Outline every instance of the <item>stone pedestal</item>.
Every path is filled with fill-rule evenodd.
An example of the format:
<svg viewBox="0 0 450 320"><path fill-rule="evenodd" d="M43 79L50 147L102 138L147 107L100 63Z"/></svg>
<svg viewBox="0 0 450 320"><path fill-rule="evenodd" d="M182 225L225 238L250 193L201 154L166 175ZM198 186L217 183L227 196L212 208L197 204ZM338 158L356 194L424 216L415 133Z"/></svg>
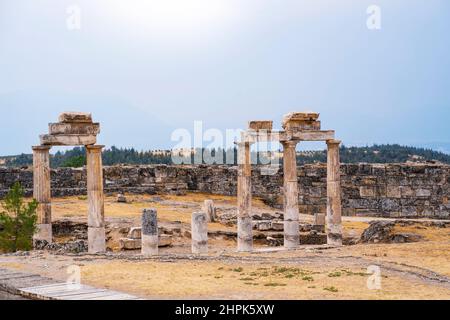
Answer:
<svg viewBox="0 0 450 320"><path fill-rule="evenodd" d="M251 214L252 206L251 181L251 164L250 143L242 142L238 144L238 194L237 198L238 212L238 217L237 221L238 227L238 246L237 250L241 252L251 252L253 248L252 218Z"/></svg>
<svg viewBox="0 0 450 320"><path fill-rule="evenodd" d="M284 247L287 249L292 249L299 246L299 221L298 192L297 170L296 157L296 149L297 141L287 141L282 143L283 147L283 159L284 181Z"/></svg>
<svg viewBox="0 0 450 320"><path fill-rule="evenodd" d="M194 212L192 215L191 229L192 241L192 254L205 254L208 252L208 248L207 241L208 243L207 225L207 218L206 213L202 212Z"/></svg>
<svg viewBox="0 0 450 320"><path fill-rule="evenodd" d="M103 171L101 154L103 146L92 145L90 146L86 146L87 164L87 182L88 204L88 241L89 253L97 253L106 251L105 229L104 218L104 204L103 181Z"/></svg>
<svg viewBox="0 0 450 320"><path fill-rule="evenodd" d="M328 148L327 165L327 214L326 221L327 243L331 245L342 246L342 229L341 206L341 197L340 174L340 167L339 150L340 140L328 140L327 143Z"/></svg>
<svg viewBox="0 0 450 320"><path fill-rule="evenodd" d="M141 251L142 255L147 256L158 255L159 250L158 249L158 232L157 213L156 209L144 209L142 216L142 240Z"/></svg>
<svg viewBox="0 0 450 320"><path fill-rule="evenodd" d="M50 162L49 152L51 147L49 146L36 146L32 148L33 150L33 196L38 202L37 215L38 219L37 224L38 229L33 238L35 240L44 240L52 244L52 227L51 223L52 219L51 212L51 207Z"/></svg>

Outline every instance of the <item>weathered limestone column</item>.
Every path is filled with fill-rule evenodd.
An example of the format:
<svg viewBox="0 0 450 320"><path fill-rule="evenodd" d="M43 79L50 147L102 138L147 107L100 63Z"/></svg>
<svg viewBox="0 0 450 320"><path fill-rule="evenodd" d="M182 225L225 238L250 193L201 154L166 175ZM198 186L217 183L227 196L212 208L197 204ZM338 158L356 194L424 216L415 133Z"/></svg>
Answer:
<svg viewBox="0 0 450 320"><path fill-rule="evenodd" d="M101 155L103 146L95 145L86 146L87 164L87 181L88 203L88 253L94 253L105 252L106 250L104 214L103 174L102 159Z"/></svg>
<svg viewBox="0 0 450 320"><path fill-rule="evenodd" d="M327 215L326 219L327 239L327 244L341 246L342 244L342 229L341 206L341 197L340 174L340 167L339 150L340 140L328 140L327 143L328 148L327 165Z"/></svg>
<svg viewBox="0 0 450 320"><path fill-rule="evenodd" d="M295 248L299 246L299 226L298 187L297 173L296 150L297 141L287 141L282 142L283 148L283 159L284 181L284 247L287 249Z"/></svg>
<svg viewBox="0 0 450 320"><path fill-rule="evenodd" d="M38 221L37 222L38 232L33 236L34 240L45 240L49 243L52 243L51 193L51 186L49 153L51 146L36 146L32 147L33 151L33 196L39 203L37 210Z"/></svg>
<svg viewBox="0 0 450 320"><path fill-rule="evenodd" d="M238 217L238 251L243 252L248 252L252 251L253 247L252 216L251 217L252 205L251 182L251 162L250 143L246 142L240 142L238 145L238 186L237 195Z"/></svg>
<svg viewBox="0 0 450 320"><path fill-rule="evenodd" d="M213 200L205 200L204 202L203 209L206 214L207 222L213 222L216 220L216 216L214 203Z"/></svg>
<svg viewBox="0 0 450 320"><path fill-rule="evenodd" d="M157 209L144 209L142 216L142 231L141 240L142 238L141 251L142 255L147 256L158 255L159 249L158 229L157 216Z"/></svg>
<svg viewBox="0 0 450 320"><path fill-rule="evenodd" d="M205 212L194 212L192 215L191 229L192 245L192 254L205 254L208 252L208 248L207 241L208 243L207 225L207 216Z"/></svg>

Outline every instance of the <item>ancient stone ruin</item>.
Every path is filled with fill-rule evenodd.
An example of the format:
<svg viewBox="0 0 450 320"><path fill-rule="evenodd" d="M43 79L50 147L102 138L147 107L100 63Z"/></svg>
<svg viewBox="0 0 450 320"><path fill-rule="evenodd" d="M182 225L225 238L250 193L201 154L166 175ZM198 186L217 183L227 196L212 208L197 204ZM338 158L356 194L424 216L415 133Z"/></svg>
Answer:
<svg viewBox="0 0 450 320"><path fill-rule="evenodd" d="M247 130L242 133L241 140L238 144L238 251L253 251L252 214L252 187L251 144L267 141L279 141L283 147L283 166L284 174L283 178L284 214L284 247L288 249L299 247L299 215L296 152L296 145L301 141L326 141L328 149L327 174L327 205L326 228L328 245L342 245L341 202L340 171L339 150L340 140L335 140L334 131L321 131L321 124L318 120L320 114L313 112L293 112L284 116L282 126L284 130L273 130L273 121L250 121Z"/></svg>
<svg viewBox="0 0 450 320"><path fill-rule="evenodd" d="M40 135L40 139L41 145L33 147L33 174L34 198L39 202L38 211L38 231L34 238L36 240L44 240L51 244L52 240L52 219L50 175L50 161L49 152L52 146L85 146L87 158L87 183L88 205L88 251L91 253L106 252L105 237L104 208L103 171L101 153L103 146L96 145L97 139L97 135L100 131L100 125L97 123L93 123L91 114L74 112L64 112L59 117L59 123L49 123L49 134Z"/></svg>
<svg viewBox="0 0 450 320"><path fill-rule="evenodd" d="M273 130L273 121L250 121L238 144L238 166L169 166L163 165L102 167L101 152L103 146L96 145L100 125L93 122L91 114L67 112L60 115L59 122L49 124L49 133L40 136L41 145L33 147L33 173L29 174L25 169L0 169L0 194L15 181L21 181L27 191L33 188L33 195L39 203L38 212L38 231L34 238L42 247L42 241L52 243L51 195L78 195L87 193L89 206L88 217L88 251L92 253L105 252L104 192L118 194L117 201L127 203L124 193L183 193L187 191L195 191L228 195L237 195L237 211L232 218L233 226L237 224L237 251L253 251L254 231L275 230L284 232L273 242L281 246L281 240L287 250L307 243L299 230L305 229L299 220L299 213L314 215L314 221L309 229L324 236L329 245L342 246L342 230L341 215L361 215L379 213L387 217L415 217L425 216L448 217L448 185L449 166L427 165L388 164L384 165L350 164L340 165L339 156L340 141L335 139L334 130L322 130L318 112L294 112L284 116L281 130ZM144 210L141 227L131 229L127 237L120 240L120 247L126 249L140 249L144 256L158 255L158 248L168 243L164 235L158 233L156 209ZM279 142L283 147L283 167L280 173L277 165L272 175L265 176L252 169L251 145L266 141ZM205 200L202 209L193 213L191 226L192 253L206 253L208 238L207 223L217 221L218 217L214 203L210 200ZM69 168L50 170L49 151L52 146L85 146L87 155L87 168L73 169ZM324 141L327 145L327 165L296 166L296 145L302 141ZM284 210L275 221L256 220L252 207L252 195L263 198ZM226 215L220 214L220 224Z"/></svg>

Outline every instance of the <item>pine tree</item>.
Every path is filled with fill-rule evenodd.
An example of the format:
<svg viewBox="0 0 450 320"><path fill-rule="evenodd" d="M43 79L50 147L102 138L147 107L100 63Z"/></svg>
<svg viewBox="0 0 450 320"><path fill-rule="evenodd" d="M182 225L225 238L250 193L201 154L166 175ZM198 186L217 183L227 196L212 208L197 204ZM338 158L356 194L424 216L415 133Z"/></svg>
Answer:
<svg viewBox="0 0 450 320"><path fill-rule="evenodd" d="M13 252L20 250L31 250L33 246L32 238L37 228L37 218L36 211L38 203L35 199L28 203L24 203L24 191L19 182L16 182L10 190L2 203L2 206L5 212L0 212L0 251Z"/></svg>

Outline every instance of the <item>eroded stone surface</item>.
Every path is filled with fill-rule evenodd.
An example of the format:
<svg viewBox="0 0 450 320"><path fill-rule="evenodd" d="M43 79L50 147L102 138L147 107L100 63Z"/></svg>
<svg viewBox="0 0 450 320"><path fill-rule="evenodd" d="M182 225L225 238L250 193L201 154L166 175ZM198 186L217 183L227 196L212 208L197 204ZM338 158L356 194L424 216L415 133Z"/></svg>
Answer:
<svg viewBox="0 0 450 320"><path fill-rule="evenodd" d="M78 112L64 112L59 115L59 122L64 123L74 123L72 122L79 123L92 123L92 116L90 113Z"/></svg>
<svg viewBox="0 0 450 320"><path fill-rule="evenodd" d="M40 141L41 145L62 146L81 146L92 145L96 144L97 139L95 135L55 135L45 134L40 136Z"/></svg>

